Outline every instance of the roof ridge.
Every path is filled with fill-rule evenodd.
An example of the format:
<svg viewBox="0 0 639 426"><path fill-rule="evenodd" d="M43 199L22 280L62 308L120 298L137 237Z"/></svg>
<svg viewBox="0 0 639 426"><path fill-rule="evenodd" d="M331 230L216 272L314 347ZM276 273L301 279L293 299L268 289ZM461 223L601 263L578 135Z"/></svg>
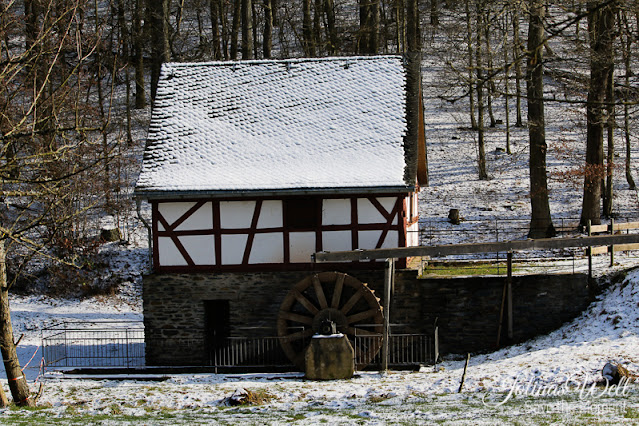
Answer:
<svg viewBox="0 0 639 426"><path fill-rule="evenodd" d="M163 67L182 67L205 66L225 66L248 65L284 64L297 63L329 62L348 61L364 61L388 59L398 59L403 60L405 56L394 54L386 55L352 56L342 56L320 57L306 58L308 57L297 58L275 59L260 59L240 60L218 61L188 62L168 62L163 64Z"/></svg>

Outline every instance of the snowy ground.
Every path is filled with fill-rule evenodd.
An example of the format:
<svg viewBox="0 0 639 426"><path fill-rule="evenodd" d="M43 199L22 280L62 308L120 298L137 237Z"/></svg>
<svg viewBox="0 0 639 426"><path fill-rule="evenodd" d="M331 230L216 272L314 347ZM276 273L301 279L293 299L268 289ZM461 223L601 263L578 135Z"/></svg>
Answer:
<svg viewBox="0 0 639 426"><path fill-rule="evenodd" d="M132 279L118 296L80 300L56 300L40 297L11 297L12 315L16 335L25 334L19 346L19 355L33 389L44 382L44 392L36 410L8 409L0 412L0 423L121 423L138 422L150 424L264 423L411 424L417 423L520 424L607 422L611 424L639 423L639 387L635 382L616 390L590 386L601 379L601 367L608 361L618 362L634 373L639 373L639 271L629 272L625 280L608 288L582 316L548 335L489 354L472 356L462 393L457 393L465 361L453 357L419 372L359 373L350 381L310 382L297 375L172 375L161 381L128 380L95 380L66 376L51 371L41 377L39 345L42 327L66 320L102 320L115 321L142 320L138 275L144 267L145 231L140 225L138 238L132 238L130 247L118 249L124 266L132 270ZM435 86L441 78L436 63L425 63L426 111L431 186L421 192L422 228L438 228L436 244L459 242L461 237L446 220L449 208L458 208L466 221L460 226L470 229L503 220L527 220L529 213L527 170L526 128L512 130L513 155L507 155L496 150L506 146L503 126L488 130L487 144L489 181L477 181L474 136L467 128L467 118L454 106L438 99ZM578 218L582 196L573 182L562 177L583 159L583 140L582 128L580 111L547 107L551 202L551 209L555 218ZM621 219L638 220L637 192L629 191L621 173L617 172L615 212ZM223 401L239 387L264 395L265 402L256 406L228 407ZM616 270L639 266L639 255L618 256ZM595 265L599 275L608 273L606 256L599 257Z"/></svg>
<svg viewBox="0 0 639 426"><path fill-rule="evenodd" d="M162 381L126 380L93 380L85 378L66 378L63 374L51 372L38 380L46 385L37 410L6 410L0 414L0 421L65 422L139 422L156 424L171 423L231 423L246 422L263 424L310 423L351 424L407 424L424 423L487 424L504 423L537 424L541 422L580 423L601 421L613 424L639 422L639 385L634 382L615 388L597 387L603 365L610 361L621 364L634 373L639 372L639 270L632 270L624 281L610 287L580 317L548 335L492 353L471 357L462 393L458 393L465 361L448 359L435 367L427 367L418 372L360 372L351 380L311 382L296 374L266 374L224 375L206 374L165 376ZM45 319L78 318L130 319L139 316L139 310L125 303L115 304L113 300L56 303L31 298L13 300L15 322L33 325ZM230 408L224 401L239 387L249 390L267 398L263 404ZM25 348L31 350L38 341L30 339Z"/></svg>

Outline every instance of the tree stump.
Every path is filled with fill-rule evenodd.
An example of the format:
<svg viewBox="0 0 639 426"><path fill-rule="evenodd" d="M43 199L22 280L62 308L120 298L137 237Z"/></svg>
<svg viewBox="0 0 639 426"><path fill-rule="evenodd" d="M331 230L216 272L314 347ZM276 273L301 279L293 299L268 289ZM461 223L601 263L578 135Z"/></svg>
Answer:
<svg viewBox="0 0 639 426"><path fill-rule="evenodd" d="M459 211L458 209L450 209L449 211L448 218L451 223L457 225L459 225L461 221Z"/></svg>

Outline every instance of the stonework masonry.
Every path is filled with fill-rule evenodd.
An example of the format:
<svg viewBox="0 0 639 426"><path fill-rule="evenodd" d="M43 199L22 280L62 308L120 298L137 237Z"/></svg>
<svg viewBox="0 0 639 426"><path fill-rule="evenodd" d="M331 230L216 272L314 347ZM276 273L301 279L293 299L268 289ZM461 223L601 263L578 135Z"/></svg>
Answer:
<svg viewBox="0 0 639 426"><path fill-rule="evenodd" d="M288 272L190 274L152 274L144 277L143 300L147 365L207 365L207 330L205 315L205 301L229 301L229 331L231 336L262 337L277 335L276 322L280 304L292 286L313 272L306 271ZM415 270L397 270L395 276L395 283L390 311L392 324L402 324L393 328L393 332L432 333L436 322L439 329L441 353L461 353L493 350L496 346L500 311L505 278L498 276L419 279ZM504 309L501 344L518 342L554 329L575 317L586 308L591 299L587 276L583 274L513 276L513 340L506 339L506 310ZM384 270L343 270L368 285L380 298L383 293Z"/></svg>

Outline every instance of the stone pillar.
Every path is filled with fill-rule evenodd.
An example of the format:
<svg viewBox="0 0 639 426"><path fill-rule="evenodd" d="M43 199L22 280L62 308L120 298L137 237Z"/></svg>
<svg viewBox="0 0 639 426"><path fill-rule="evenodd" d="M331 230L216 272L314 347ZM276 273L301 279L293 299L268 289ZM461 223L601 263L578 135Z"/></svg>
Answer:
<svg viewBox="0 0 639 426"><path fill-rule="evenodd" d="M311 343L308 348L305 355L306 378L315 380L349 379L353 376L354 370L354 351L347 337L340 333L332 335L316 335L311 339Z"/></svg>

